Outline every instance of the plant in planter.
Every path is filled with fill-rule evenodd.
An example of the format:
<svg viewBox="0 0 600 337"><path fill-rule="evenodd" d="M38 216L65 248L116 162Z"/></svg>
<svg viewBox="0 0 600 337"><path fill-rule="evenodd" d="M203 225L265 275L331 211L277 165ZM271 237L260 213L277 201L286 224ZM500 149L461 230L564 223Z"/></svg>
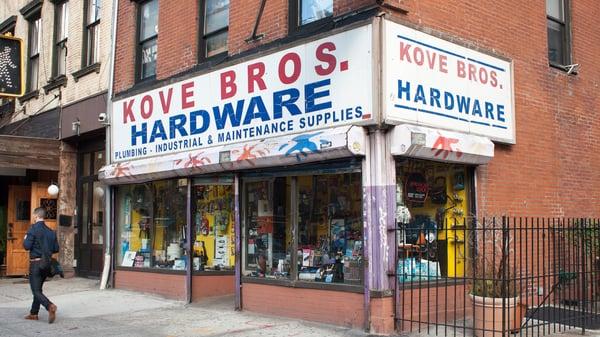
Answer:
<svg viewBox="0 0 600 337"><path fill-rule="evenodd" d="M471 260L472 280L470 295L473 305L474 335L478 337L497 337L504 336L511 332L518 331L526 310L519 305L519 294L516 279L511 274L509 261L510 255L515 250L510 248L512 241L510 237L507 223L503 220L502 227L497 227L495 223L491 228L484 220L482 228L475 228L472 242L473 256Z"/></svg>

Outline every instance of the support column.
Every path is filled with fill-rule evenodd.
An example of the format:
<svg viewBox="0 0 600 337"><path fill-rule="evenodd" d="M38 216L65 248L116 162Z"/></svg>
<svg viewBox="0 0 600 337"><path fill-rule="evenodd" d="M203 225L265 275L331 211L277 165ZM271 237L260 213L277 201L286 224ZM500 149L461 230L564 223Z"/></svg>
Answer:
<svg viewBox="0 0 600 337"><path fill-rule="evenodd" d="M368 327L371 332L387 334L392 333L394 329L394 299L393 295L395 278L389 273L395 271L395 232L391 229L395 229L395 183L395 165L386 141L386 131L381 129L372 129L369 133L366 156L363 162L363 208L365 243L365 253L368 263L365 279L365 301L368 305Z"/></svg>
<svg viewBox="0 0 600 337"><path fill-rule="evenodd" d="M65 277L73 277L75 274L73 266L74 261L75 237L75 230L73 226L75 221L77 174L77 151L76 147L66 142L61 142L60 147L58 182L60 189L58 200L58 213L59 221L61 215L69 216L72 220L68 226L60 226L60 220L57 229L57 234L60 247L59 260L64 269Z"/></svg>

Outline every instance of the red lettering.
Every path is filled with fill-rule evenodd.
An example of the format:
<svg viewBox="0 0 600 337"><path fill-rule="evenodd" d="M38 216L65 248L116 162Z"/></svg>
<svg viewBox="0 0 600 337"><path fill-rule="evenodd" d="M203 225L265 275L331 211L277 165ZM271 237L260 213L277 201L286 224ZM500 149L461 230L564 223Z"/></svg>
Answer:
<svg viewBox="0 0 600 337"><path fill-rule="evenodd" d="M172 96L173 88L169 88L168 90L166 99L165 100L164 93L162 90L159 93L159 97L161 104L163 114L168 114L170 109L171 100Z"/></svg>
<svg viewBox="0 0 600 337"><path fill-rule="evenodd" d="M448 73L447 64L447 56L443 55L440 55L439 58L439 71L443 73Z"/></svg>
<svg viewBox="0 0 600 337"><path fill-rule="evenodd" d="M254 84L257 83L260 90L265 90L266 88L265 82L262 78L265 73L265 65L262 61L257 63L249 64L247 68L248 78L248 93L254 93Z"/></svg>
<svg viewBox="0 0 600 337"><path fill-rule="evenodd" d="M413 58L415 63L420 66L423 65L424 61L424 54L422 50L422 49L417 47L417 48L414 49L413 54Z"/></svg>
<svg viewBox="0 0 600 337"><path fill-rule="evenodd" d="M284 84L291 84L295 82L299 78L301 71L301 62L300 57L296 52L291 52L284 55L279 62L278 71L280 81ZM286 66L288 61L292 61L293 67L291 76L287 76L286 71Z"/></svg>
<svg viewBox="0 0 600 337"><path fill-rule="evenodd" d="M330 52L336 50L335 44L331 42L327 42L318 46L316 50L316 58L320 61L326 63L327 67L320 65L315 66L315 70L317 74L321 76L325 76L331 74L335 69L337 60L333 54L327 53L324 51Z"/></svg>
<svg viewBox="0 0 600 337"><path fill-rule="evenodd" d="M429 68L433 70L435 64L437 53L433 52L433 53L428 50L427 52L426 50L428 64Z"/></svg>
<svg viewBox="0 0 600 337"><path fill-rule="evenodd" d="M404 42L400 42L400 60L403 61L406 59L408 62L412 63L409 52L411 47L411 45L409 44L405 44Z"/></svg>
<svg viewBox="0 0 600 337"><path fill-rule="evenodd" d="M235 83L236 75L234 71L230 70L220 74L221 81L221 99L226 99L235 96L237 90L237 86Z"/></svg>
<svg viewBox="0 0 600 337"><path fill-rule="evenodd" d="M131 122L135 122L135 118L133 113L132 108L134 102L134 98L130 100L125 102L123 102L123 124L127 124L128 120L128 118Z"/></svg>
<svg viewBox="0 0 600 337"><path fill-rule="evenodd" d="M193 96L193 92L194 82L192 81L182 84L181 88L182 92L181 97L182 95L182 109L193 108L194 106L194 100L188 100Z"/></svg>
<svg viewBox="0 0 600 337"><path fill-rule="evenodd" d="M459 60L457 62L457 76L463 78L467 77L466 76L465 65L465 63Z"/></svg>
<svg viewBox="0 0 600 337"><path fill-rule="evenodd" d="M488 74L486 69L484 68L480 68L479 71L479 79L480 83L485 84L487 84L488 80Z"/></svg>
<svg viewBox="0 0 600 337"><path fill-rule="evenodd" d="M469 80L471 80L477 82L476 71L476 66L472 64L469 64L468 67L468 72Z"/></svg>
<svg viewBox="0 0 600 337"><path fill-rule="evenodd" d="M153 112L153 104L152 97L149 95L145 95L142 99L140 104L141 106L141 112L140 110L141 116L145 119L146 119L150 118Z"/></svg>
<svg viewBox="0 0 600 337"><path fill-rule="evenodd" d="M496 72L492 70L490 73L490 83L492 87L497 87L498 83L497 78L497 74Z"/></svg>

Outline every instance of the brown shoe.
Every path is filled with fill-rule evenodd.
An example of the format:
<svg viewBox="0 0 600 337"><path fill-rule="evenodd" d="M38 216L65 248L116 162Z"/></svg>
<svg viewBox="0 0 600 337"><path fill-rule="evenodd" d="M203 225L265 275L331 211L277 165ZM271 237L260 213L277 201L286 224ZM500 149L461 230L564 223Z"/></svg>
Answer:
<svg viewBox="0 0 600 337"><path fill-rule="evenodd" d="M38 317L38 315L28 314L30 315L25 316L24 319L29 320L36 320L40 319Z"/></svg>
<svg viewBox="0 0 600 337"><path fill-rule="evenodd" d="M56 318L56 316L57 306L53 304L50 304L48 310L48 323L50 324L54 322Z"/></svg>

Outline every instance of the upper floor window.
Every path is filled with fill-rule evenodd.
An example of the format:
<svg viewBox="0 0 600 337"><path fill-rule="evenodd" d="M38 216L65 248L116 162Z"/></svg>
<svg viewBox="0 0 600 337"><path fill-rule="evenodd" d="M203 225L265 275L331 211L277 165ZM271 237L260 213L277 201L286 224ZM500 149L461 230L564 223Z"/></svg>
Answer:
<svg viewBox="0 0 600 337"><path fill-rule="evenodd" d="M227 52L228 29L229 21L229 0L203 0L203 32L201 35L201 57L205 58Z"/></svg>
<svg viewBox="0 0 600 337"><path fill-rule="evenodd" d="M99 32L101 0L86 0L85 30L84 35L84 46L83 44L84 52L83 58L84 62L84 67L90 66L98 62L99 40Z"/></svg>
<svg viewBox="0 0 600 337"><path fill-rule="evenodd" d="M570 48L569 25L568 0L546 0L547 28L548 50L548 56L550 64L563 65L570 65Z"/></svg>
<svg viewBox="0 0 600 337"><path fill-rule="evenodd" d="M295 32L307 26L314 26L312 24L325 19L331 19L333 16L333 0L289 0L289 32Z"/></svg>
<svg viewBox="0 0 600 337"><path fill-rule="evenodd" d="M157 43L158 33L158 0L151 0L140 3L138 17L138 41L137 46L138 50L137 54L138 70L138 80L143 80L157 76L156 75Z"/></svg>
<svg viewBox="0 0 600 337"><path fill-rule="evenodd" d="M65 75L66 71L67 42L68 34L68 1L62 1L64 2L57 3L55 7L55 34L53 72L53 77Z"/></svg>
<svg viewBox="0 0 600 337"><path fill-rule="evenodd" d="M26 91L31 92L38 89L39 71L39 62L41 42L41 17L39 13L37 15L33 16L28 19L28 45L27 80Z"/></svg>

